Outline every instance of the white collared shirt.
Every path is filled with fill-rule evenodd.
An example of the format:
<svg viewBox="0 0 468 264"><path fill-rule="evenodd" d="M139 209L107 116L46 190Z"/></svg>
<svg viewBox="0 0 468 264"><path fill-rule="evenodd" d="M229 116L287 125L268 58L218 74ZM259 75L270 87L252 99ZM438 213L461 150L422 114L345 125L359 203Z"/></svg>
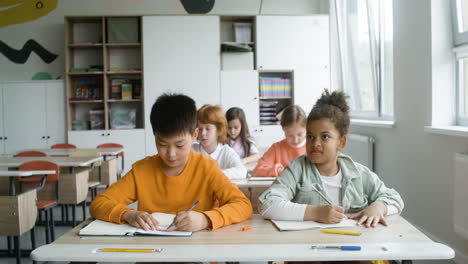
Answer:
<svg viewBox="0 0 468 264"><path fill-rule="evenodd" d="M192 145L192 149L197 152L204 154L210 157L217 162L219 167L229 179L242 179L247 177L247 169L242 163L238 155L232 148L225 144L218 144L215 150L210 154L207 153L200 143L198 142Z"/></svg>

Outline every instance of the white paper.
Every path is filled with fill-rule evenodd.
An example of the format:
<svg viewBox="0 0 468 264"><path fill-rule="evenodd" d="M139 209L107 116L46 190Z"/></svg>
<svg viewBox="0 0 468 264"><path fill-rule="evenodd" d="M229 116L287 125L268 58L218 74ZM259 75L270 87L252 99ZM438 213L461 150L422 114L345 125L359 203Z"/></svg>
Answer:
<svg viewBox="0 0 468 264"><path fill-rule="evenodd" d="M293 230L301 230L319 228L325 228L348 227L352 227L357 225L357 221L355 220L349 219L345 219L340 222L341 223L333 224L328 224L320 223L313 221L289 221L271 220L278 229L282 231Z"/></svg>

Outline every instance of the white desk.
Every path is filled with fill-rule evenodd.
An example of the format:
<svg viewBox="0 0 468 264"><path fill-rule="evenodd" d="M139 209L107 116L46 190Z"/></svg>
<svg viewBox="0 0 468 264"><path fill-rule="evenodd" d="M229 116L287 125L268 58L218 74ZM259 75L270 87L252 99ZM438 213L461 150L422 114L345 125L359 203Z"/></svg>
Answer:
<svg viewBox="0 0 468 264"><path fill-rule="evenodd" d="M194 233L192 237L161 237L151 236L129 237L80 237L76 235L84 223L65 234L51 244L42 246L34 250L31 254L32 259L36 261L85 261L118 262L203 261L312 261L385 259L404 260L440 259L450 259L454 257L454 252L450 247L432 241L400 216L388 216L389 227L379 226L375 228L353 227L345 230L361 231L362 235L357 237L322 233L317 230L290 231L280 232L268 221L264 220L256 214L252 219L213 231L202 231ZM98 252L99 248L159 248L163 250L158 253L112 253ZM319 245L362 245L362 251L318 250L311 250L310 246ZM239 231L244 226L252 226L250 231Z"/></svg>
<svg viewBox="0 0 468 264"><path fill-rule="evenodd" d="M13 196L15 195L15 191L14 178L17 177L28 177L41 175L46 176L49 174L53 174L56 172L53 170L35 170L33 171L0 171L0 177L9 177L9 193L12 197Z"/></svg>
<svg viewBox="0 0 468 264"><path fill-rule="evenodd" d="M66 148L59 148L57 149L28 149L30 150L39 151L45 153L49 156L67 156L74 152L79 151L96 151L102 156L116 156L123 152L125 148L76 148L74 149L70 148L64 149ZM13 157L16 153L12 155Z"/></svg>
<svg viewBox="0 0 468 264"><path fill-rule="evenodd" d="M15 168L25 162L42 160L49 161L56 163L61 167L68 167L72 168L77 167L87 167L98 161L102 161L102 157L91 158L89 157L0 157L0 167L8 167Z"/></svg>

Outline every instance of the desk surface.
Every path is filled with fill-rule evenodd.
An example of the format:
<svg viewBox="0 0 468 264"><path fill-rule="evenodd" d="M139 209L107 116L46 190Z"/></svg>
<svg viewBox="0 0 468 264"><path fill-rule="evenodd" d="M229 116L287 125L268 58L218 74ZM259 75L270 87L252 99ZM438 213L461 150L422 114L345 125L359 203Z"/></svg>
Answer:
<svg viewBox="0 0 468 264"><path fill-rule="evenodd" d="M388 216L389 227L379 226L375 228L355 227L344 229L363 232L362 236L350 236L321 233L318 229L295 231L279 231L268 221L262 219L259 215L255 215L252 219L213 231L202 231L194 233L192 237L162 237L154 236L120 237L80 237L76 234L86 222L68 232L51 244L42 246L34 250L31 255L32 259L38 261L97 261L112 262L117 261L124 262L138 261L142 262L155 261L268 261L347 260L391 259L399 260L404 259L450 259L454 257L454 250L440 243L435 243L400 216ZM100 252L99 248L158 248L163 250L158 253L114 253ZM358 245L362 246L362 251L312 250L311 245ZM252 230L240 231L241 227L252 226Z"/></svg>
<svg viewBox="0 0 468 264"><path fill-rule="evenodd" d="M86 167L97 161L102 161L102 157L93 158L91 157L52 157L0 157L0 167L17 167L25 162L32 161L42 160L49 161L57 163L60 167Z"/></svg>
<svg viewBox="0 0 468 264"><path fill-rule="evenodd" d="M35 170L33 171L0 171L0 177L27 177L31 176L40 175L54 174L56 172L53 170Z"/></svg>
<svg viewBox="0 0 468 264"><path fill-rule="evenodd" d="M67 149L63 149L59 148L60 149L34 149L34 151L38 151L43 152L50 156L57 155L69 155L74 152L79 151L88 151L90 150L97 151L100 155L105 156L110 155L114 156L119 154L124 151L124 148L82 148L70 149L72 148Z"/></svg>
<svg viewBox="0 0 468 264"><path fill-rule="evenodd" d="M244 187L253 187L251 188L260 187L268 187L272 185L274 181L252 181L247 178L243 179L232 179L231 181L241 188Z"/></svg>

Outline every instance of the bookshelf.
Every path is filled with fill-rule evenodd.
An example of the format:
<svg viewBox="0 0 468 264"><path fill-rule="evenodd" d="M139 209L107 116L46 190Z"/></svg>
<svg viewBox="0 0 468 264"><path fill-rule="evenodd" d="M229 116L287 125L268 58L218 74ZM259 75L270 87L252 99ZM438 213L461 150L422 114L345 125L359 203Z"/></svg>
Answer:
<svg viewBox="0 0 468 264"><path fill-rule="evenodd" d="M259 117L260 125L278 125L280 122L277 117L282 110L289 105L294 104L294 87L293 82L294 78L292 70L275 70L269 71L265 70L263 71L259 71Z"/></svg>
<svg viewBox="0 0 468 264"><path fill-rule="evenodd" d="M255 68L255 16L221 16L220 20L221 70L254 70Z"/></svg>
<svg viewBox="0 0 468 264"><path fill-rule="evenodd" d="M67 131L82 130L136 129L144 128L143 71L141 24L141 17L135 16L66 16L65 21L65 57L67 120Z"/></svg>

